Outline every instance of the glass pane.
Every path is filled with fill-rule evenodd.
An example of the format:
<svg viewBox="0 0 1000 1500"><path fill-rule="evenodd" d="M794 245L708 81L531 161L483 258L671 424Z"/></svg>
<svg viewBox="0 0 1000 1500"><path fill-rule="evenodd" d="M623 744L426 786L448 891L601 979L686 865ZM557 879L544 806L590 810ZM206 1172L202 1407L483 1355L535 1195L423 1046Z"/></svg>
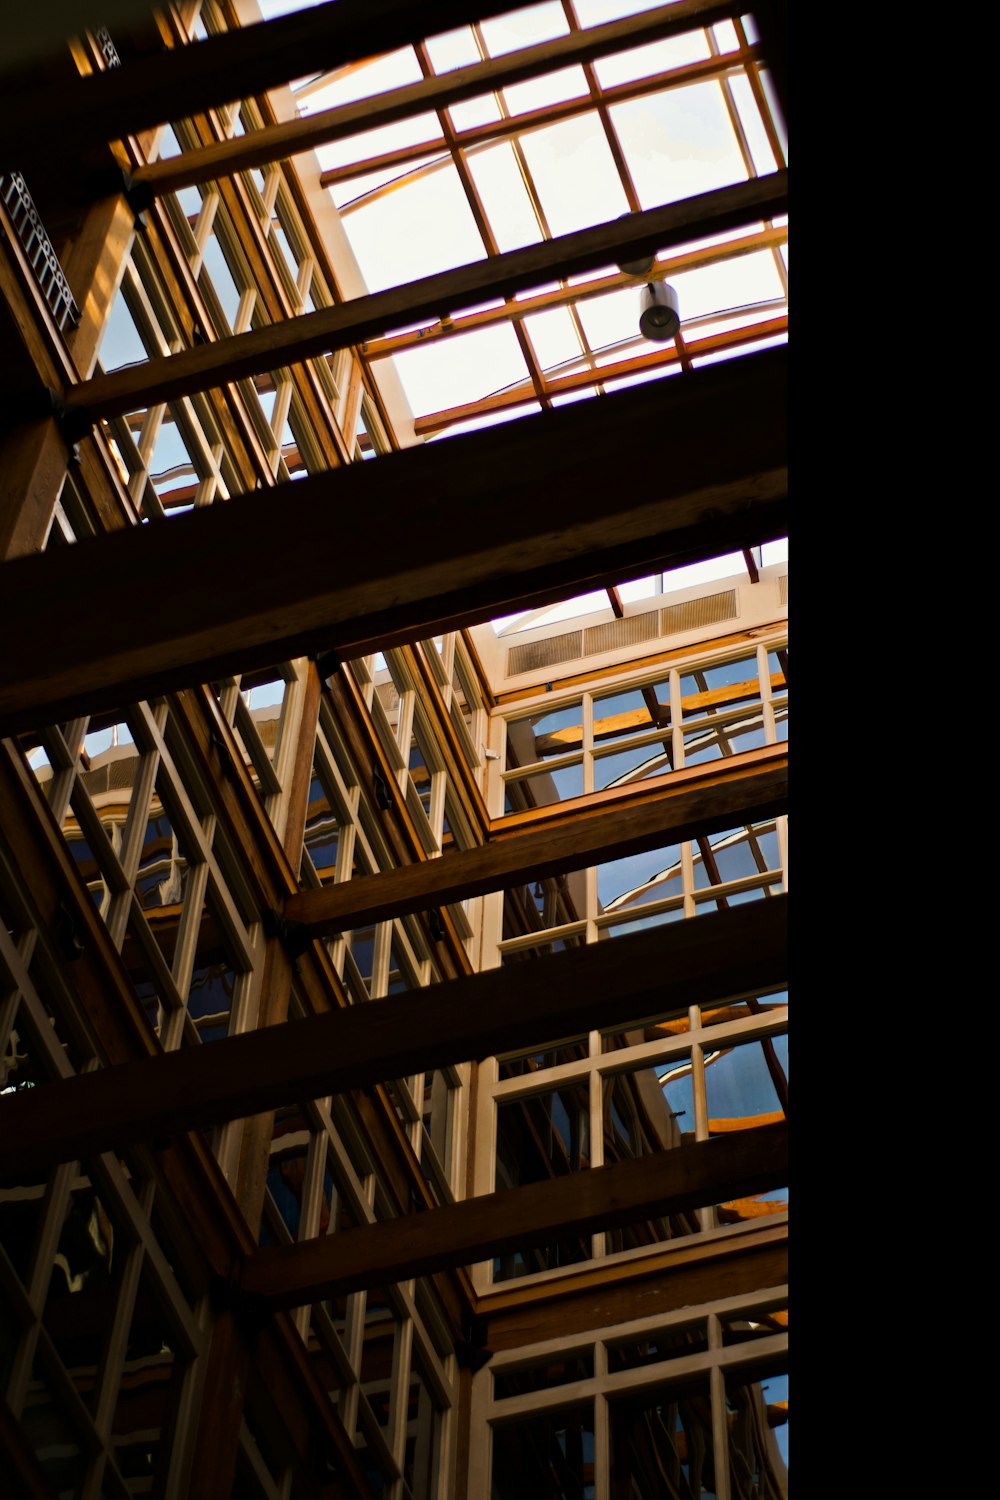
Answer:
<svg viewBox="0 0 1000 1500"><path fill-rule="evenodd" d="M561 1500L594 1500L594 1425L592 1403L572 1409L494 1426L491 1500Z"/></svg>
<svg viewBox="0 0 1000 1500"><path fill-rule="evenodd" d="M193 973L187 1007L202 1041L206 1042L224 1037L229 1029L236 977L234 971L224 962L215 962L196 967Z"/></svg>
<svg viewBox="0 0 1000 1500"><path fill-rule="evenodd" d="M731 1375L726 1382L730 1475L735 1495L753 1494L761 1500L783 1500L788 1492L788 1373L782 1372L764 1377L758 1382L747 1382ZM767 1328L766 1333L773 1334L774 1328Z"/></svg>
<svg viewBox="0 0 1000 1500"><path fill-rule="evenodd" d="M604 222L628 211L629 205L609 146L595 113L589 113L525 134L521 143L552 237Z"/></svg>
<svg viewBox="0 0 1000 1500"><path fill-rule="evenodd" d="M314 774L310 788L305 828L304 849L323 882L334 879L339 841L339 825L328 796L319 778Z"/></svg>
<svg viewBox="0 0 1000 1500"><path fill-rule="evenodd" d="M590 1164L589 1086L586 1080L547 1092L541 1092L519 1100L499 1100L497 1107L497 1188L516 1186L586 1169Z"/></svg>
<svg viewBox="0 0 1000 1500"><path fill-rule="evenodd" d="M582 761L572 764L512 781L508 781L506 787L507 803L504 809L508 812L534 806L542 806L583 795L583 770Z"/></svg>
<svg viewBox="0 0 1000 1500"><path fill-rule="evenodd" d="M759 696L759 688L756 653L722 664L704 667L682 675L681 680L681 691L685 716L702 715L710 705L706 704L703 695L707 693L719 694L729 705L744 698ZM723 694L719 690L735 688L744 690Z"/></svg>
<svg viewBox="0 0 1000 1500"><path fill-rule="evenodd" d="M510 721L506 725L507 755L507 768L526 766L547 758L564 755L580 748L582 744L582 700L559 708Z"/></svg>
<svg viewBox="0 0 1000 1500"><path fill-rule="evenodd" d="M681 894L681 853L679 845L670 845L608 862L597 867L597 880L599 912L634 908L650 902Z"/></svg>
<svg viewBox="0 0 1000 1500"><path fill-rule="evenodd" d="M198 282L209 279L218 297L230 329L235 322L240 300L240 292L217 237L213 234L209 238L203 253L202 269Z"/></svg>
<svg viewBox="0 0 1000 1500"><path fill-rule="evenodd" d="M710 1130L735 1128L742 1124L749 1126L782 1109L762 1042L754 1042L739 1047L708 1054L705 1059L707 1100Z"/></svg>
<svg viewBox="0 0 1000 1500"><path fill-rule="evenodd" d="M599 790L636 781L648 776L659 775L672 770L669 730L664 741L635 747L609 755L594 756L594 789Z"/></svg>
<svg viewBox="0 0 1000 1500"><path fill-rule="evenodd" d="M611 106L609 111L623 148L643 210L746 180L746 170L721 91L716 83L705 83L663 92Z"/></svg>
<svg viewBox="0 0 1000 1500"><path fill-rule="evenodd" d="M682 1400L682 1393L671 1388L609 1403L612 1493L633 1496L657 1496L667 1500L715 1500L710 1399L707 1382L702 1378Z"/></svg>

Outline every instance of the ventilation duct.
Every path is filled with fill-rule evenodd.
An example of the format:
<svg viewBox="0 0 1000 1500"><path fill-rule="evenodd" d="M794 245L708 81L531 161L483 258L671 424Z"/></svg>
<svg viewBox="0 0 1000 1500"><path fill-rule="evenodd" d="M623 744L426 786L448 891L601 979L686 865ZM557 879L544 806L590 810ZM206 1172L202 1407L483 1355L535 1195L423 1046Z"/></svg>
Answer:
<svg viewBox="0 0 1000 1500"><path fill-rule="evenodd" d="M511 647L507 657L507 675L512 676L577 659L582 653L582 638L580 630Z"/></svg>
<svg viewBox="0 0 1000 1500"><path fill-rule="evenodd" d="M697 629L737 617L736 590L728 590L662 608L662 634L668 635Z"/></svg>
<svg viewBox="0 0 1000 1500"><path fill-rule="evenodd" d="M659 634L658 611L654 610L640 615L618 618L608 622L585 628L583 635L583 655L589 655L639 644L654 638Z"/></svg>

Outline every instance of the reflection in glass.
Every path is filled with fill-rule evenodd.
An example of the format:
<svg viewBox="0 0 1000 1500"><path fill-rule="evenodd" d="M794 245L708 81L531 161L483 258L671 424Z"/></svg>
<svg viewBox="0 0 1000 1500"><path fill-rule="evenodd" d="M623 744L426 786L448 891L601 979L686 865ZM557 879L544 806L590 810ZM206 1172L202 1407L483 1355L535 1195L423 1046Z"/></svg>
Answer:
<svg viewBox="0 0 1000 1500"><path fill-rule="evenodd" d="M785 1500L788 1493L788 1426L787 1373L781 1372L763 1377L759 1382L746 1382L730 1374L726 1381L730 1478L734 1500L752 1496L754 1500Z"/></svg>
<svg viewBox="0 0 1000 1500"><path fill-rule="evenodd" d="M595 1500L594 1469L595 1445L593 1406L589 1403L565 1411L549 1413L495 1426L493 1432L491 1500L566 1500Z"/></svg>
<svg viewBox="0 0 1000 1500"><path fill-rule="evenodd" d="M684 1391L673 1386L609 1402L612 1493L633 1496L656 1496L660 1500L710 1500L715 1494L712 1435L712 1413L707 1381L702 1377Z"/></svg>
<svg viewBox="0 0 1000 1500"><path fill-rule="evenodd" d="M600 909L605 912L634 907L681 894L681 881L680 846L675 844L606 862L597 867L597 886Z"/></svg>

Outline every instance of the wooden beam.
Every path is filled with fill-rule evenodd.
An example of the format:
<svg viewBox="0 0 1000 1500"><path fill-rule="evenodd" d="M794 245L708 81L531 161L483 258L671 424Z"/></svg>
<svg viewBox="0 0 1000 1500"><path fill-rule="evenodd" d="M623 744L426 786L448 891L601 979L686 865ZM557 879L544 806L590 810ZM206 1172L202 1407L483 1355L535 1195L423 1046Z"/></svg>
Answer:
<svg viewBox="0 0 1000 1500"><path fill-rule="evenodd" d="M448 167L453 149L471 157L485 147L595 111L595 94L589 91L564 100L452 131L448 139L442 134L321 170L320 187L338 185L374 174L403 175L410 181L424 178ZM734 52L717 53L616 85L599 88L601 109L699 82L721 80L744 71L748 63L762 61L761 49L753 43ZM363 191L342 209L353 214L361 204L370 203L392 190L388 182Z"/></svg>
<svg viewBox="0 0 1000 1500"><path fill-rule="evenodd" d="M0 1451L3 1455L5 1479L12 1487L12 1494L23 1500L51 1500L52 1490L48 1476L41 1464L34 1447L21 1424L13 1415L5 1393L0 1398Z"/></svg>
<svg viewBox="0 0 1000 1500"><path fill-rule="evenodd" d="M692 1244L683 1238L656 1245L637 1257L564 1270L562 1274L528 1286L507 1284L477 1298L475 1313L484 1346L495 1353L576 1333L775 1286L788 1284L788 1223L767 1223L743 1234Z"/></svg>
<svg viewBox="0 0 1000 1500"><path fill-rule="evenodd" d="M531 296L521 296L512 304L484 308L469 314L402 333L367 341L365 352L369 362L401 351L514 319L522 319L539 312L605 295L611 291L635 287L635 279L624 273L616 272L596 275L586 282L578 280ZM656 264L657 276L669 280L673 274L738 258L787 243L787 224L686 250ZM258 376L259 389L266 381L267 376Z"/></svg>
<svg viewBox="0 0 1000 1500"><path fill-rule="evenodd" d="M783 313L762 323L742 327L718 330L702 339L686 338L683 353L675 344L658 346L653 350L610 362L597 370L587 367L566 375L549 377L544 380L544 395L551 397L574 391L591 391L597 381L604 382L639 373L661 370L708 355L716 355L725 350L749 351L756 342L787 335L788 317ZM451 426L489 413L494 414L530 404L539 398L529 380L479 400L424 415L414 420L414 431L420 438L441 432ZM520 322L519 311L511 317L513 322Z"/></svg>
<svg viewBox="0 0 1000 1500"><path fill-rule="evenodd" d="M787 797L787 748L777 745L699 767L682 770L587 800L578 811L570 805L541 825L472 849L451 852L447 856L291 895L284 905L285 919L305 924L312 937L331 934L503 888L522 879L540 879L602 860L653 849L663 842L689 838L776 815L785 809Z"/></svg>
<svg viewBox="0 0 1000 1500"><path fill-rule="evenodd" d="M194 42L187 46L130 58L127 66L39 87L37 81L6 73L0 96L0 171L52 158L63 159L68 141L77 152L253 95L305 75L378 56L424 38L429 28L439 31L525 7L534 0L436 0L433 9L404 0L328 0L324 4Z"/></svg>
<svg viewBox="0 0 1000 1500"><path fill-rule="evenodd" d="M646 253L652 253L764 220L787 211L787 173L782 171L690 197L625 219L621 218L438 273L390 289L94 377L65 391L66 407L80 426L264 372L302 359L353 346L423 318L451 316L480 303Z"/></svg>
<svg viewBox="0 0 1000 1500"><path fill-rule="evenodd" d="M262 1247L246 1258L240 1276L240 1292L280 1308L288 1308L366 1288L378 1287L512 1250L528 1248L572 1234L584 1234L712 1204L732 1193L758 1193L785 1184L788 1171L787 1122L717 1140L698 1143L446 1205L432 1210L291 1245Z"/></svg>
<svg viewBox="0 0 1000 1500"><path fill-rule="evenodd" d="M759 30L764 53L771 71L779 101L787 123L788 105L788 0L756 0L751 11Z"/></svg>
<svg viewBox="0 0 1000 1500"><path fill-rule="evenodd" d="M17 1181L24 1172L139 1141L160 1140L222 1121L293 1103L597 1029L615 1029L700 1004L768 991L787 980L787 896L779 896L542 958L511 971L503 968L364 1004L81 1075L0 1099L0 1181Z"/></svg>
<svg viewBox="0 0 1000 1500"><path fill-rule="evenodd" d="M664 384L650 383L429 446L399 452L171 518L0 564L0 638L20 643L0 662L0 734L68 719L78 707L91 714L157 693L319 651L334 651L343 660L434 634L787 534L787 349L778 348L700 368ZM184 603L171 612L148 607L164 591Z"/></svg>
<svg viewBox="0 0 1000 1500"><path fill-rule="evenodd" d="M344 105L286 121L137 168L132 179L157 196L237 172L259 167L295 154L433 110L439 110L574 64L608 56L727 19L744 8L737 0L681 0L654 10L577 31L531 46ZM432 14L427 21L439 30Z"/></svg>

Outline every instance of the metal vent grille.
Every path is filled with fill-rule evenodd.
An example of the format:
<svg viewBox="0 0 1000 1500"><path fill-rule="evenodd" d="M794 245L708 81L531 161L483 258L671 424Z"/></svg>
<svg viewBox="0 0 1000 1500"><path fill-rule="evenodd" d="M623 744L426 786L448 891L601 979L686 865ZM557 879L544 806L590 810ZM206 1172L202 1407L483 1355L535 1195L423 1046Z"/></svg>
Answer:
<svg viewBox="0 0 1000 1500"><path fill-rule="evenodd" d="M598 625L586 628L583 634L584 649L583 654L588 655L638 644L656 637L659 632L658 611L654 610L641 615L620 618Z"/></svg>
<svg viewBox="0 0 1000 1500"><path fill-rule="evenodd" d="M41 290L60 331L65 331L67 324L78 325L81 315L54 248L45 230L21 172L13 171L0 177L0 197L11 216L14 226Z"/></svg>
<svg viewBox="0 0 1000 1500"><path fill-rule="evenodd" d="M116 790L131 787L134 782L136 769L139 763L139 757L128 756L111 762L107 768L108 772L108 790Z"/></svg>
<svg viewBox="0 0 1000 1500"><path fill-rule="evenodd" d="M377 685L376 693L385 711L389 714L396 709L401 698L398 691L392 682Z"/></svg>
<svg viewBox="0 0 1000 1500"><path fill-rule="evenodd" d="M788 593L788 575L781 575L778 580L779 586L779 602L783 605L787 605Z"/></svg>
<svg viewBox="0 0 1000 1500"><path fill-rule="evenodd" d="M277 740L280 718L276 712L273 717L254 721L254 726L263 746L270 751L274 749Z"/></svg>
<svg viewBox="0 0 1000 1500"><path fill-rule="evenodd" d="M663 608L662 631L664 635L687 631L734 618L737 614L736 590L729 590Z"/></svg>
<svg viewBox="0 0 1000 1500"><path fill-rule="evenodd" d="M542 640L514 646L509 649L507 659L507 675L511 676L575 659L582 655L582 640L580 630Z"/></svg>

